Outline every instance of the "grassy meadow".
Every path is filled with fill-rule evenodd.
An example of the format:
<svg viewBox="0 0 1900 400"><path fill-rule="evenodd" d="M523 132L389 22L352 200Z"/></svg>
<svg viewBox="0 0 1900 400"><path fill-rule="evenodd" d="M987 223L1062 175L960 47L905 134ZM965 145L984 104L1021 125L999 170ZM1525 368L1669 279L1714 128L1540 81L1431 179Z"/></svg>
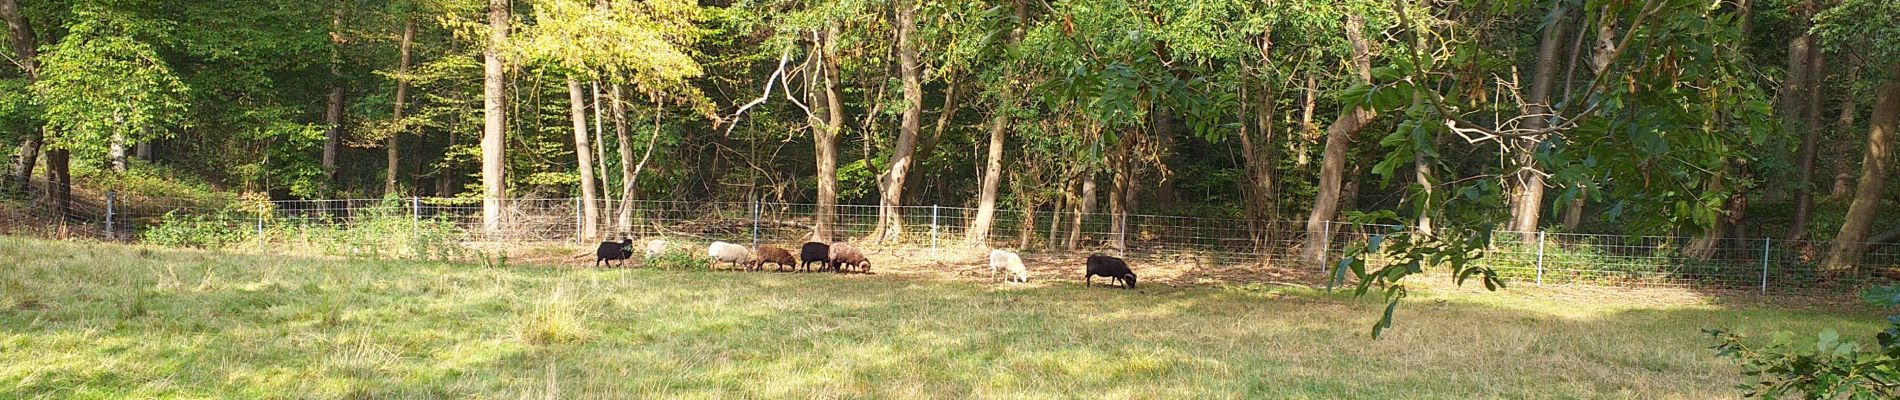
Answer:
<svg viewBox="0 0 1900 400"><path fill-rule="evenodd" d="M1830 306L1772 306L1770 300L1624 301L1615 295L1583 300L1508 291L1424 290L1400 308L1397 325L1380 341L1366 335L1382 304L1293 286L1151 285L1131 291L1044 280L1024 285L897 276L614 269L304 258L0 237L0 357L0 398L1263 398L1733 398L1742 379L1735 366L1713 354L1703 328L1729 328L1759 334L1787 331L1806 336L1828 327L1862 338L1878 327L1876 311Z"/></svg>

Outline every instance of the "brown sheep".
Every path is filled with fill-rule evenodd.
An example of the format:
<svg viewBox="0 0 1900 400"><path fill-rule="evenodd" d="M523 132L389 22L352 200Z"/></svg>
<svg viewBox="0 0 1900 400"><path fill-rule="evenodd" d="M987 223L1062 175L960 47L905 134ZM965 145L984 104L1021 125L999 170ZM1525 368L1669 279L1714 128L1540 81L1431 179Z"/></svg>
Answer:
<svg viewBox="0 0 1900 400"><path fill-rule="evenodd" d="M788 250L774 246L768 245L764 245L757 248L756 254L756 258L752 261L749 269L762 269L764 263L773 263L778 265L778 269L781 273L788 267L796 268L798 261Z"/></svg>
<svg viewBox="0 0 1900 400"><path fill-rule="evenodd" d="M854 246L844 242L834 242L830 244L829 255L830 262L836 272L847 272L846 267L855 267L860 268L858 272L869 273L870 266L870 262L863 252L858 249Z"/></svg>

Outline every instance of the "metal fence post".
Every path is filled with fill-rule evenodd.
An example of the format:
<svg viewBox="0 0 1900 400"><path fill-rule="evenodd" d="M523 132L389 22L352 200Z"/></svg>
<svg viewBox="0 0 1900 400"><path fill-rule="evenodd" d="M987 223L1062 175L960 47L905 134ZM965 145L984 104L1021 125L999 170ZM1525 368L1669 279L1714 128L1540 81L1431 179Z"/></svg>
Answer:
<svg viewBox="0 0 1900 400"><path fill-rule="evenodd" d="M114 222L115 215L116 191L108 191L106 194L106 214L104 222L106 238L110 239L115 237Z"/></svg>
<svg viewBox="0 0 1900 400"><path fill-rule="evenodd" d="M932 206L931 233L932 254L935 255L938 249L939 216L940 212L940 207L934 203Z"/></svg>
<svg viewBox="0 0 1900 400"><path fill-rule="evenodd" d="M1537 254L1536 267L1536 282L1539 287L1543 284L1544 268L1544 261L1546 234L1544 231L1538 231L1538 238Z"/></svg>
<svg viewBox="0 0 1900 400"><path fill-rule="evenodd" d="M264 227L266 216L269 211L269 207L260 211L257 218L256 223L257 244L260 253L266 253L266 239Z"/></svg>
<svg viewBox="0 0 1900 400"><path fill-rule="evenodd" d="M1329 260L1331 233L1331 220L1325 220L1322 232L1322 237L1319 243L1321 247L1320 253L1321 255L1320 265L1323 272L1329 272Z"/></svg>
<svg viewBox="0 0 1900 400"><path fill-rule="evenodd" d="M412 235L420 236L419 224L420 216L420 211L419 196L412 196L411 202L412 220Z"/></svg>
<svg viewBox="0 0 1900 400"><path fill-rule="evenodd" d="M761 202L757 199L752 199L752 225L751 229L752 243L753 248L757 249L759 240L759 227L761 215Z"/></svg>
<svg viewBox="0 0 1900 400"><path fill-rule="evenodd" d="M1763 295L1765 295L1767 286L1769 267L1770 253L1771 249L1770 245L1771 239L1764 236L1763 240L1762 265L1760 285L1760 290Z"/></svg>

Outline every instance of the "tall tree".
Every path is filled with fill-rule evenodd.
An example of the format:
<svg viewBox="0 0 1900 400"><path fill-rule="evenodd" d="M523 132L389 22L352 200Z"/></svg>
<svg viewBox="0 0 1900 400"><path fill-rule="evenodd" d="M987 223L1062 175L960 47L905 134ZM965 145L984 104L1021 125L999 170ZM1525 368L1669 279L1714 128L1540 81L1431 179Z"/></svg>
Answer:
<svg viewBox="0 0 1900 400"><path fill-rule="evenodd" d="M412 45L416 31L416 20L412 17L405 17L399 43L395 95L392 113L392 119L397 128L391 132L385 143L386 157L386 165L384 191L385 196L397 193L400 155L399 136L407 131L404 116L405 107L408 102L409 80L408 74L412 60Z"/></svg>
<svg viewBox="0 0 1900 400"><path fill-rule="evenodd" d="M1326 130L1327 137L1323 154L1318 187L1319 192L1306 222L1306 242L1302 249L1302 260L1313 263L1324 263L1327 249L1330 245L1329 224L1337 214L1340 202L1341 188L1348 150L1353 137L1376 117L1377 111L1361 106L1355 106L1342 112L1339 116ZM1352 53L1351 62L1360 84L1370 84L1372 80L1370 47L1362 32L1365 25L1365 17L1358 14L1347 14L1344 29Z"/></svg>
<svg viewBox="0 0 1900 400"><path fill-rule="evenodd" d="M979 192L978 208L972 223L966 230L967 240L973 242L982 242L988 235L994 220L998 191L1000 186L1004 149L1011 122L1010 113L1014 103L1015 78L1009 74L1011 67L1018 64L1012 62L1003 68L1004 73L1000 80L1000 93L997 97L1000 104L992 110L985 161ZM1012 4L1014 9L1014 18L1008 32L1006 46L1021 42L1026 27L1029 23L1028 8L1025 0L1013 0Z"/></svg>
<svg viewBox="0 0 1900 400"><path fill-rule="evenodd" d="M1800 134L1796 155L1796 170L1793 218L1788 234L1789 240L1805 240L1813 209L1813 176L1820 130L1819 125L1819 85L1822 81L1821 60L1822 50L1808 26L1819 6L1818 1L1809 0L1795 6L1794 16L1797 28L1802 33L1790 39L1788 47L1788 75L1783 84L1779 100L1780 110L1789 127Z"/></svg>
<svg viewBox="0 0 1900 400"><path fill-rule="evenodd" d="M483 194L483 232L492 235L501 233L503 198L506 194L505 165L505 147L507 92L503 53L506 49L511 21L509 0L488 0L488 33L484 54L484 77L483 104L484 126L481 147Z"/></svg>
<svg viewBox="0 0 1900 400"><path fill-rule="evenodd" d="M839 51L837 41L841 33L840 22L830 21L814 45L815 65L821 90L814 93L823 103L823 113L822 122L816 114L812 115L817 188L817 214L814 226L814 241L832 241L837 200L837 140L845 122L843 100L839 89L841 76L838 57Z"/></svg>
<svg viewBox="0 0 1900 400"><path fill-rule="evenodd" d="M599 238L599 215L592 156L592 146L590 141L585 110L586 102L581 83L575 78L570 76L567 80L576 156L581 199L583 227L583 236L587 238Z"/></svg>
<svg viewBox="0 0 1900 400"><path fill-rule="evenodd" d="M633 178L637 175L636 166L628 161L633 159L633 144L625 118L627 111L624 101L624 91L620 85L614 85L611 91L612 108L616 116L616 135L619 163L621 167L620 173L621 183L619 203L615 227L622 234L631 234L635 189Z"/></svg>
<svg viewBox="0 0 1900 400"><path fill-rule="evenodd" d="M880 185L880 202L879 225L873 236L879 241L894 239L902 234L902 194L906 180L914 161L914 155L919 139L923 98L915 19L917 5L907 2L900 2L895 5L896 11L897 48L904 106L901 116L900 130L890 160L889 169Z"/></svg>
<svg viewBox="0 0 1900 400"><path fill-rule="evenodd" d="M343 120L345 109L346 83L341 71L344 62L342 58L343 48L347 40L344 30L344 11L341 4L337 4L331 11L330 51L329 70L331 80L326 101L324 122L326 126L321 157L321 165L325 172L326 196L333 194L339 184L340 174L338 160L342 139ZM115 146L121 141L115 140Z"/></svg>
<svg viewBox="0 0 1900 400"><path fill-rule="evenodd" d="M1868 137L1860 174L1853 197L1843 223L1824 262L1825 269L1840 270L1850 268L1857 264L1861 255L1868 245L1867 238L1878 216L1878 210L1886 192L1886 180L1893 170L1895 151L1895 130L1900 127L1900 69L1900 63L1892 63L1888 68L1892 75L1879 87L1869 123Z"/></svg>
<svg viewBox="0 0 1900 400"><path fill-rule="evenodd" d="M1525 120L1526 128L1535 130L1547 127L1551 118L1551 94L1559 64L1559 53L1568 12L1568 6L1562 2L1554 2L1552 22L1545 24L1536 55L1536 65L1532 83L1522 107L1525 115L1531 117ZM1526 137L1517 141L1513 160L1518 170L1515 176L1515 192L1510 230L1518 232L1532 232L1538 230L1538 223L1543 211L1543 201L1545 189L1544 177L1538 170L1535 153L1549 137Z"/></svg>

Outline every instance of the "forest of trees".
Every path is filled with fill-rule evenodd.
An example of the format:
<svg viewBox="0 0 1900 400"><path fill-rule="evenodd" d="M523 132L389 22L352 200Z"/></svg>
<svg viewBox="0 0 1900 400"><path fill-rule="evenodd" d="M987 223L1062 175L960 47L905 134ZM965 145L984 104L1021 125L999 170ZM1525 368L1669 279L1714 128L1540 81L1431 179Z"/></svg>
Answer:
<svg viewBox="0 0 1900 400"><path fill-rule="evenodd" d="M70 185L72 169L153 168L276 199L435 196L482 198L488 229L496 229L506 198L582 197L587 236L606 236L631 224L626 199L818 203L817 236L827 239L837 204L878 204L878 237L895 237L906 230L901 206L939 204L977 208L970 235L989 231L999 210L1185 214L1245 219L1264 234L1270 221L1304 221L1307 231L1346 218L1408 224L1424 237L1456 238L1471 230L1680 234L1698 238L1683 251L1708 252L1723 240L1768 237L1817 243L1812 258L1826 265L1850 265L1868 243L1900 239L1892 176L1900 93L1900 2L1885 0L1515 0L1449 2L1349 0L247 0L0 0L8 41L0 53L0 138L10 186L42 178L55 188Z"/></svg>

